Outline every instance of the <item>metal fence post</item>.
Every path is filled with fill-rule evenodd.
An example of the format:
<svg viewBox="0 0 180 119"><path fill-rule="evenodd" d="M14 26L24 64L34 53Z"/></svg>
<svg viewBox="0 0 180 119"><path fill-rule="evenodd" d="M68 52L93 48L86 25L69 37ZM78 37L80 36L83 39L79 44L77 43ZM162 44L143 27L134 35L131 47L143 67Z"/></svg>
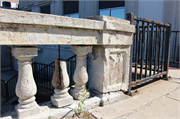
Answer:
<svg viewBox="0 0 180 119"><path fill-rule="evenodd" d="M130 67L129 72L129 80L128 93L129 95L131 92L131 88L132 74L132 64L133 50L133 37L132 40L131 50L130 53L131 51L130 58L130 65L129 69ZM134 14L132 13L127 13L126 16L126 20L129 20L131 25L132 24L134 23Z"/></svg>
<svg viewBox="0 0 180 119"><path fill-rule="evenodd" d="M9 81L5 82L6 94L7 101L9 101L9 90L8 86L8 82Z"/></svg>
<svg viewBox="0 0 180 119"><path fill-rule="evenodd" d="M36 62L33 63L34 66L33 69L34 67L33 71L34 79L37 84L37 79L36 81L37 77L37 74L36 76L37 70Z"/></svg>
<svg viewBox="0 0 180 119"><path fill-rule="evenodd" d="M165 52L165 56L164 61L165 59L164 64L164 71L168 72L163 76L164 78L168 79L168 75L169 61L170 53L170 49L171 35L171 23L168 29L167 27L166 33L166 37L165 46L166 47Z"/></svg>

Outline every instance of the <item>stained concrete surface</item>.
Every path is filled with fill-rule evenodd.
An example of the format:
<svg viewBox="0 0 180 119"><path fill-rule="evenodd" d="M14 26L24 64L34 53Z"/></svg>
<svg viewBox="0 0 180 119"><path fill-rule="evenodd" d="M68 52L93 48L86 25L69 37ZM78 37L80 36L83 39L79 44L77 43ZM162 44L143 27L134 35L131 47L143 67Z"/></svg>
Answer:
<svg viewBox="0 0 180 119"><path fill-rule="evenodd" d="M173 93L169 95L166 96L169 98L171 98L180 102L180 89L178 90ZM180 107L179 106L179 108L180 108ZM179 111L180 113L180 110Z"/></svg>
<svg viewBox="0 0 180 119"><path fill-rule="evenodd" d="M160 80L150 84L142 87L138 89L138 94L137 94L130 98L126 100L119 102L103 107L98 107L94 109L90 110L90 111L95 117L105 119L119 119L123 118L128 119L152 119L156 118L158 119L171 118L176 119L180 118L180 99L179 101L180 95L180 69L176 69L172 68L169 72L169 76L173 77L169 80Z"/></svg>
<svg viewBox="0 0 180 119"><path fill-rule="evenodd" d="M127 115L124 119L156 119L154 118L159 119L179 119L180 117L180 101L174 100L174 98L170 98L167 96L166 96L161 99L155 102L150 105L148 105L141 109L137 110L131 114ZM178 89L178 93L180 90L180 89Z"/></svg>

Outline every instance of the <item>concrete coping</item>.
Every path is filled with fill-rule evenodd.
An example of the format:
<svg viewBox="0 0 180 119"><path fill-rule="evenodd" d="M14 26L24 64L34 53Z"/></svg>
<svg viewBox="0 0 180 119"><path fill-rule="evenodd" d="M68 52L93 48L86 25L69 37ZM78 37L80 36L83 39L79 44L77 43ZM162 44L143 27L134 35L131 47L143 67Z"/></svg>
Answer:
<svg viewBox="0 0 180 119"><path fill-rule="evenodd" d="M1 37L0 44L3 45L33 46L38 45L55 45L53 44L70 45L132 45L132 35L135 31L134 25L130 25L129 21L117 18L106 16L99 16L89 17L88 19L84 19L74 18L62 16L29 12L14 10L4 9L0 8L0 13L1 11L0 18L1 25L0 27L1 31L0 35Z"/></svg>
<svg viewBox="0 0 180 119"><path fill-rule="evenodd" d="M103 16L98 16L88 17L88 19L74 18L63 16L48 14L46 14L31 12L22 11L5 9L0 8L0 13L1 11L0 18L0 22L3 23L23 24L25 24L42 25L49 26L70 27L73 28L90 29L97 30L112 30L126 32L135 32L135 28L134 25L130 25L130 22L126 20L121 19L107 16L101 15Z"/></svg>
<svg viewBox="0 0 180 119"><path fill-rule="evenodd" d="M107 16L102 15L100 16L92 16L87 18L87 19L91 19L101 21L105 21L104 31L105 30L112 30L116 31L127 32L134 33L135 31L135 27L134 25L130 25L130 21L118 18Z"/></svg>
<svg viewBox="0 0 180 119"><path fill-rule="evenodd" d="M0 8L0 22L3 23L8 23L21 24L25 24L42 25L51 26L68 27L79 28L88 29L99 30L103 30L104 24L104 22L102 21L95 21L84 19L74 18L63 16L48 14L37 13L31 12L22 11L14 10L4 9Z"/></svg>

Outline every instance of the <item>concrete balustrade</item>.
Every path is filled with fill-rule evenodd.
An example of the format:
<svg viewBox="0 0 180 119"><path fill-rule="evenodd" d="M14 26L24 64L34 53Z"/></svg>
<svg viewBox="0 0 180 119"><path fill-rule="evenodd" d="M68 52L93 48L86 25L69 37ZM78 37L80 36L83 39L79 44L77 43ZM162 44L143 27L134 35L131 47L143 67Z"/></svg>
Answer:
<svg viewBox="0 0 180 119"><path fill-rule="evenodd" d="M0 9L1 14L0 15L1 19L0 20L1 24L0 26L1 30L0 35L1 36L0 43L2 45L14 45L20 47L13 48L12 52L14 56L18 59L19 67L19 76L16 89L16 93L19 98L19 103L16 109L17 114L21 117L39 113L39 106L36 104L34 96L36 93L36 86L34 82L31 65L31 59L35 56L37 56L37 48L31 46L38 45L68 45L72 45L72 51L77 54L76 67L74 75L75 88L71 89L70 93L74 98L78 100L82 98L82 91L88 80L89 82L88 87L97 94L100 98L100 101L96 103L96 97L94 101L90 101L90 106L92 102L98 106L99 104L104 105L116 102L123 99L124 93L120 90L127 91L128 89L129 81L129 77L130 47L132 44L132 39L135 29L134 25L130 25L129 21L111 17L105 16L96 16L85 19L70 18L68 17L28 12L11 10L4 9ZM53 86L57 89L55 89L55 94L51 98L52 103L57 107L61 107L69 105L72 103L74 104L71 96L70 102L63 104L60 102L68 97L70 97L67 91L68 82L69 78L64 78L64 88L60 87L60 88L56 85L57 81ZM87 74L86 65L86 55L90 52L89 65L89 71ZM65 70L65 67L62 69Z"/></svg>
<svg viewBox="0 0 180 119"><path fill-rule="evenodd" d="M16 94L19 98L18 102L20 103L15 107L15 109L19 117L20 118L24 118L28 116L35 115L39 113L40 113L40 109L35 100L35 95L37 91L37 89L33 76L31 62L32 64L32 58L36 56L37 56L37 48L35 47L16 47L12 48L12 54L17 60L18 58L18 66L19 64L18 73L18 80L16 86Z"/></svg>
<svg viewBox="0 0 180 119"><path fill-rule="evenodd" d="M89 96L89 91L88 93L86 89L84 91L85 85L86 84L88 80L88 76L86 66L86 56L87 54L92 52L92 46L72 46L72 50L76 55L77 53L76 60L76 66L74 74L73 79L75 83L75 88L71 90L71 94L74 98L79 100L84 98L88 98ZM87 92L85 96L83 96L85 92Z"/></svg>

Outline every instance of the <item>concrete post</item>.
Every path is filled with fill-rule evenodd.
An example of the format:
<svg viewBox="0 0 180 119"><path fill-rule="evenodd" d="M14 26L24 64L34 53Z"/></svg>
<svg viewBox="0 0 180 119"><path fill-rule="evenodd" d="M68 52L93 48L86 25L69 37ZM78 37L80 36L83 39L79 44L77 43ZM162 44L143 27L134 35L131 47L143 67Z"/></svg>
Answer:
<svg viewBox="0 0 180 119"><path fill-rule="evenodd" d="M128 91L129 81L130 60L131 48L133 36L133 33L135 29L133 25L130 25L130 22L124 20L111 17L103 16L96 16L92 17L88 18L91 19L105 21L105 26L103 31L102 38L103 45L94 45L93 48L92 52L89 56L89 63L88 70L89 78L88 87L92 90L96 91L101 97L101 105L107 105L107 104L116 102L123 99L127 97L127 96L122 93L122 91ZM122 32L118 32L114 31L119 29Z"/></svg>
<svg viewBox="0 0 180 119"><path fill-rule="evenodd" d="M98 15L99 5L99 1L97 0L79 0L79 18L86 18L90 16L94 16Z"/></svg>
<svg viewBox="0 0 180 119"><path fill-rule="evenodd" d="M83 95L83 93L84 87L88 80L88 76L86 68L86 55L91 52L92 52L92 46L72 46L72 51L77 54L76 65L75 73L74 74L73 79L75 83L75 88L71 90L71 94L74 98L79 100L83 98L84 98ZM89 96L89 92L88 94L87 92L85 97L87 98Z"/></svg>
<svg viewBox="0 0 180 119"><path fill-rule="evenodd" d="M36 47L15 47L13 48L12 49L12 55L16 58L18 59L18 66L19 64L18 73L18 80L16 86L16 94L19 98L18 102L20 103L15 107L15 109L17 114L19 118L24 118L28 116L33 116L31 115L39 114L40 113L40 109L35 100L35 95L37 91L37 89L33 76L31 62L32 64L32 59L33 57L38 55L38 51Z"/></svg>

